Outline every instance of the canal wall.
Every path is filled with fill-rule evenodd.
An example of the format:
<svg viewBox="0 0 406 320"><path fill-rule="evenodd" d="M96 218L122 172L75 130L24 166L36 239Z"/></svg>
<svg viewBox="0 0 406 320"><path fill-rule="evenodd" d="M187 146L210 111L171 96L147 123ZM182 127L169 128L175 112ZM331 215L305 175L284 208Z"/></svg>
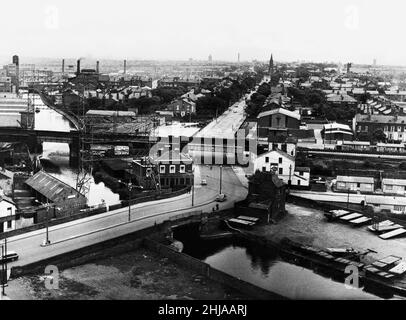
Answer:
<svg viewBox="0 0 406 320"><path fill-rule="evenodd" d="M142 245L146 248L159 254L173 261L178 264L187 268L203 276L244 293L254 298L262 300L287 300L282 296L251 284L212 267L208 264L202 261L185 254L176 251L171 248L151 239L144 239Z"/></svg>

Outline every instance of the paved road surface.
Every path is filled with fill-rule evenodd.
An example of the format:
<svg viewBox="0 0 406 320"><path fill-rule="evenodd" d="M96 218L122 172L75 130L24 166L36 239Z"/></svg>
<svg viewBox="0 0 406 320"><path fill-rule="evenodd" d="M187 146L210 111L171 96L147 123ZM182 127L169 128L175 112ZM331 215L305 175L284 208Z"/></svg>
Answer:
<svg viewBox="0 0 406 320"><path fill-rule="evenodd" d="M210 137L226 139L225 138L233 139L235 136L235 134L245 120L246 116L244 111L246 106L245 97L239 101L229 108L220 116L196 134L196 137ZM247 95L247 98L251 96L253 92L251 94Z"/></svg>
<svg viewBox="0 0 406 320"><path fill-rule="evenodd" d="M52 243L49 247L40 247L45 239L45 229L13 237L8 240L8 251L15 251L20 255L20 259L9 266L21 266L104 241L137 231L149 227L166 220L171 217L193 210L211 212L215 204L215 198L219 191L219 167L198 166L196 171L195 206L192 210L192 195L190 194L171 199L164 200L132 206L131 215L132 222L128 223L128 207L118 210L52 227L51 226L49 236ZM235 201L239 201L245 198L248 191L242 186L240 181L231 168L223 168L223 192L227 194L228 200L220 205L220 209L233 207ZM200 176L207 181L208 186L200 186Z"/></svg>

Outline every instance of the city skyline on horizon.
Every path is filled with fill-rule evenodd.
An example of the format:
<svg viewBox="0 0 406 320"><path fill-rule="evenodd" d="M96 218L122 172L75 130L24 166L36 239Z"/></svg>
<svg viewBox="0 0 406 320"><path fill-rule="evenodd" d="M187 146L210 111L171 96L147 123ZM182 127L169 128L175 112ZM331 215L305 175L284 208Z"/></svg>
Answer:
<svg viewBox="0 0 406 320"><path fill-rule="evenodd" d="M375 0L353 0L333 1L311 0L306 1L290 0L282 2L262 0L254 0L249 3L241 0L230 2L209 0L202 4L194 1L178 0L170 3L160 0L154 2L119 0L114 5L74 0L68 3L56 0L53 4L43 0L33 2L22 0L18 23L14 22L14 15L5 15L0 22L0 28L12 30L3 35L3 44L0 55L16 52L23 57L97 57L101 59L154 60L184 61L189 59L206 60L211 53L214 61L237 61L239 52L242 61L268 61L272 52L278 61L339 61L343 63L372 64L375 58L380 65L406 66L406 59L403 55L404 46L400 40L398 31L406 27L402 14L406 8L406 4L389 0L385 6ZM15 11L14 5L6 2L0 5L3 12ZM381 37L390 47L380 44Z"/></svg>

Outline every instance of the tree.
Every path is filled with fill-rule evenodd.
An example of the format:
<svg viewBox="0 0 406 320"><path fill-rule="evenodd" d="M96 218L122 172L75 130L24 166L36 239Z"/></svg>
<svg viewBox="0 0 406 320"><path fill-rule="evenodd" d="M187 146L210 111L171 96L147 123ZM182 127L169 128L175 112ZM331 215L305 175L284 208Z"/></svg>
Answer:
<svg viewBox="0 0 406 320"><path fill-rule="evenodd" d="M196 105L196 110L197 114L202 115L206 115L213 116L217 114L223 113L228 106L227 105L226 101L218 97L217 97L205 96L207 97L202 97L197 100Z"/></svg>
<svg viewBox="0 0 406 320"><path fill-rule="evenodd" d="M379 129L375 131L372 136L375 141L382 142L386 142L387 140L386 134L384 133L382 129Z"/></svg>

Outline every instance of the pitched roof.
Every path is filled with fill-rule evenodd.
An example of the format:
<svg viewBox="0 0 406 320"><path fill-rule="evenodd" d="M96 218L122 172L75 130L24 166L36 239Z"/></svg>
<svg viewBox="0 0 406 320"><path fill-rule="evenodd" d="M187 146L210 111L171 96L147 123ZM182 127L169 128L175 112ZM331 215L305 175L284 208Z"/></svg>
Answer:
<svg viewBox="0 0 406 320"><path fill-rule="evenodd" d="M278 114L282 114L286 116L300 120L301 118L300 114L288 110L283 108L276 108L278 109L274 109L267 111L265 111L259 114L257 118L259 119L260 118L271 115Z"/></svg>
<svg viewBox="0 0 406 320"><path fill-rule="evenodd" d="M168 163L166 164L172 163L176 163L189 164L193 163L193 159L188 155L184 153L180 153L175 151L168 151L159 157L155 159L152 160L153 163Z"/></svg>
<svg viewBox="0 0 406 320"><path fill-rule="evenodd" d="M287 153L279 149L275 150L271 150L258 156L258 158L260 158L264 157L269 156L269 154L273 153L277 153L281 156L287 158L292 161L295 161L295 157L290 155Z"/></svg>
<svg viewBox="0 0 406 320"><path fill-rule="evenodd" d="M367 122L371 123L396 124L402 124L406 123L406 116L397 116L374 114L376 115L369 115L357 114L356 117L356 122Z"/></svg>
<svg viewBox="0 0 406 320"><path fill-rule="evenodd" d="M262 172L258 171L248 178L250 183L258 184L262 184L263 182L271 180L274 184L275 186L279 188L284 186L286 184L282 181L284 180L279 179L277 175L273 173L269 172Z"/></svg>
<svg viewBox="0 0 406 320"><path fill-rule="evenodd" d="M43 171L39 171L39 172L27 180L25 183L33 189L44 196L46 198L55 203L59 202L64 201L69 197L74 197L78 198L80 197L84 197L84 195L80 193L70 186L58 179Z"/></svg>
<svg viewBox="0 0 406 320"><path fill-rule="evenodd" d="M13 205L15 205L14 201L10 198L4 195L1 195L0 198L0 202L5 201Z"/></svg>

